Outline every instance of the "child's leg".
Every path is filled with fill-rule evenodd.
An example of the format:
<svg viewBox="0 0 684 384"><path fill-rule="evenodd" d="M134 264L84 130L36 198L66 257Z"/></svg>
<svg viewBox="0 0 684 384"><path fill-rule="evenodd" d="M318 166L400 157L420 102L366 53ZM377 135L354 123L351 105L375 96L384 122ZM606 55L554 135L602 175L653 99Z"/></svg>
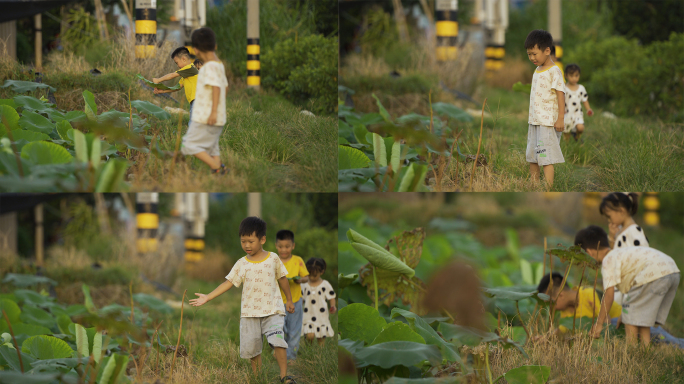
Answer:
<svg viewBox="0 0 684 384"><path fill-rule="evenodd" d="M554 180L554 168L553 164L551 164L543 166L543 169L547 186L548 189L552 188Z"/></svg>
<svg viewBox="0 0 684 384"><path fill-rule="evenodd" d="M577 131L576 138L579 140L585 128L583 124L578 124L576 127Z"/></svg>
<svg viewBox="0 0 684 384"><path fill-rule="evenodd" d="M325 338L318 338L317 341L318 339L318 344L319 346L323 346L325 343Z"/></svg>
<svg viewBox="0 0 684 384"><path fill-rule="evenodd" d="M315 338L315 334L311 333L307 333L306 336L307 341L312 343Z"/></svg>
<svg viewBox="0 0 684 384"><path fill-rule="evenodd" d="M212 170L220 168L221 163L219 158L218 162L214 157L210 156L207 152L203 151L201 152L193 155L196 157L200 160L207 164Z"/></svg>
<svg viewBox="0 0 684 384"><path fill-rule="evenodd" d="M274 347L275 353L275 357L279 366L280 372L280 378L282 379L283 377L287 376L287 350L284 348L278 347Z"/></svg>
<svg viewBox="0 0 684 384"><path fill-rule="evenodd" d="M643 345L649 345L650 343L650 327L638 327L638 331Z"/></svg>
<svg viewBox="0 0 684 384"><path fill-rule="evenodd" d="M257 375L261 368L261 355L258 355L250 359L251 364L254 374Z"/></svg>
<svg viewBox="0 0 684 384"><path fill-rule="evenodd" d="M538 164L536 163L529 163L530 167L531 177L533 181L538 183L539 182L540 174L540 169Z"/></svg>
<svg viewBox="0 0 684 384"><path fill-rule="evenodd" d="M625 324L626 339L628 343L633 344L638 342L639 327L633 325Z"/></svg>
<svg viewBox="0 0 684 384"><path fill-rule="evenodd" d="M569 132L567 133L563 133L563 136L566 142L568 142L570 138L571 134Z"/></svg>

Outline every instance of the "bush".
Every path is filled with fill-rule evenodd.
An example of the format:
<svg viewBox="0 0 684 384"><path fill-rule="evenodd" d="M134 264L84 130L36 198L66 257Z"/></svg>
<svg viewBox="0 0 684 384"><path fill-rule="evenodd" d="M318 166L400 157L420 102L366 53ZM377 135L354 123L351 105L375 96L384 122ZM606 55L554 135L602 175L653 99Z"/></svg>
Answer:
<svg viewBox="0 0 684 384"><path fill-rule="evenodd" d="M324 259L327 265L327 269L322 278L329 281L335 289L337 286L338 260L337 256L338 248L337 242L338 238L337 230L328 230L319 227L315 227L307 230L295 233L295 239L296 247L293 253L302 257L305 262L312 257L318 257Z"/></svg>
<svg viewBox="0 0 684 384"><path fill-rule="evenodd" d="M413 93L426 94L432 89L437 89L439 84L439 80L436 75L418 74L411 74L395 78L388 75L382 76L357 76L344 78L344 85L357 92L364 93L382 92L393 95L397 95Z"/></svg>
<svg viewBox="0 0 684 384"><path fill-rule="evenodd" d="M684 63L679 59L684 48L684 34L671 33L669 41L655 42L647 46L639 45L637 41L615 36L599 41L588 41L576 47L568 57L567 63L574 62L582 67L582 78L580 82L585 85L591 99L608 102L613 112L622 115L653 115L662 118L672 119L679 114L679 119L684 105L683 94ZM601 56L595 53L601 51Z"/></svg>
<svg viewBox="0 0 684 384"><path fill-rule="evenodd" d="M311 98L313 104L310 108L315 112L322 113L333 113L336 107L337 65L337 38L327 38L321 35L312 35L298 38L291 38L276 44L274 48L268 50L262 57L262 79L264 85L274 87L289 99L302 104Z"/></svg>

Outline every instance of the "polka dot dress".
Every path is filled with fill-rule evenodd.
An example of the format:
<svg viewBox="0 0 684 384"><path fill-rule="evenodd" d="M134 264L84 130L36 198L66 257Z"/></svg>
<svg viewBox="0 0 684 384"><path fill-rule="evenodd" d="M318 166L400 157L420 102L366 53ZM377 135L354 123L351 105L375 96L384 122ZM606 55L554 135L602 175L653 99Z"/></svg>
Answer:
<svg viewBox="0 0 684 384"><path fill-rule="evenodd" d="M616 236L613 249L616 249L635 246L649 247L649 242L642 228L636 224L632 224Z"/></svg>
<svg viewBox="0 0 684 384"><path fill-rule="evenodd" d="M578 88L574 91L568 88L567 83L565 86L565 103L564 126L565 126L564 133L569 133L575 131L577 125L584 124L582 108L582 102L588 101L588 96L586 90L582 85L578 85Z"/></svg>
<svg viewBox="0 0 684 384"><path fill-rule="evenodd" d="M306 283L301 284L303 304L303 312L302 334L308 334L313 333L316 338L334 337L334 332L330 323L329 317L328 300L335 298L336 294L328 281L323 280L320 284L314 287Z"/></svg>

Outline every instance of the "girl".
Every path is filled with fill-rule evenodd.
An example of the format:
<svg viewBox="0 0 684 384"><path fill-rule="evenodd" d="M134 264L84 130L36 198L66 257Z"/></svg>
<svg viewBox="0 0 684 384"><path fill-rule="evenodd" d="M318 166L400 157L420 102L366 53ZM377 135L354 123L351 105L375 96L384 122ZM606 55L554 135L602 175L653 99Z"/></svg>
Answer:
<svg viewBox="0 0 684 384"><path fill-rule="evenodd" d="M636 224L632 216L637 213L638 203L638 194L634 193L630 193L614 192L604 197L599 207L600 213L608 218L609 226L609 232L608 236L610 244L614 249L636 246L649 247L649 243L642 228ZM614 301L621 306L623 298L622 293L616 288L614 296Z"/></svg>
<svg viewBox="0 0 684 384"><path fill-rule="evenodd" d="M582 111L582 104L587 110L588 116L593 116L593 111L589 105L587 92L584 86L578 83L580 78L580 67L576 64L569 64L564 71L568 82L565 85L565 109L564 122L565 126L564 135L567 142L571 133L575 140L579 140L585 129Z"/></svg>
<svg viewBox="0 0 684 384"><path fill-rule="evenodd" d="M322 279L321 276L326 270L326 262L320 258L311 258L306 262L306 266L309 273L309 282L301 284L304 312L304 316L302 326L302 332L305 336L307 341L311 342L315 339L318 339L318 344L323 345L326 337L330 337L334 336L334 332L330 323L328 310L328 306L326 300L330 301L330 313L335 313L336 309L335 300L336 296L331 284L327 281Z"/></svg>

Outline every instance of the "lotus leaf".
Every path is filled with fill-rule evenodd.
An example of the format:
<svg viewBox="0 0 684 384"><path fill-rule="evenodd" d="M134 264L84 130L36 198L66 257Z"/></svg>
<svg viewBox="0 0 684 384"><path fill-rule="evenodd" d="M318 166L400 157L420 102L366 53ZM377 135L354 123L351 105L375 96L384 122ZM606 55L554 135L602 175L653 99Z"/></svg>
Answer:
<svg viewBox="0 0 684 384"><path fill-rule="evenodd" d="M346 169L365 168L369 166L371 161L363 152L357 149L347 146L338 145L338 169Z"/></svg>
<svg viewBox="0 0 684 384"><path fill-rule="evenodd" d="M339 311L338 317L339 331L342 338L348 339L356 341L361 340L368 344L372 343L379 333L380 334L387 323L380 315L376 309L364 304L355 303L348 305Z"/></svg>
<svg viewBox="0 0 684 384"><path fill-rule="evenodd" d="M357 367L364 367L372 365L387 369L396 366L412 366L427 360L434 364L439 364L442 359L441 351L436 346L407 341L392 341L365 347L356 351L353 355L357 362Z"/></svg>

